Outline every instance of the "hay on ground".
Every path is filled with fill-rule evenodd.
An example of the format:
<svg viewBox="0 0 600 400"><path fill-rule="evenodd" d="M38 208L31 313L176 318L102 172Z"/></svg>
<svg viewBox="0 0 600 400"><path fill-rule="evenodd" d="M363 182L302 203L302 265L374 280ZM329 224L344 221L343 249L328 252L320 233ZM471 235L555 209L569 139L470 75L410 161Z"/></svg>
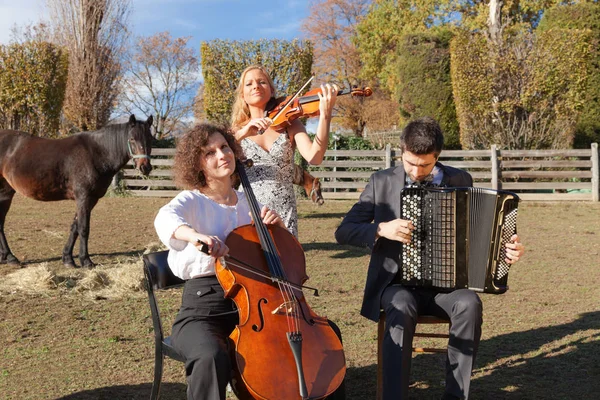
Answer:
<svg viewBox="0 0 600 400"><path fill-rule="evenodd" d="M126 262L108 266L100 265L92 269L52 268L46 263L28 266L6 275L0 283L0 293L20 293L28 295L81 294L95 298L119 298L134 295L144 294L144 280L141 259L133 262Z"/></svg>

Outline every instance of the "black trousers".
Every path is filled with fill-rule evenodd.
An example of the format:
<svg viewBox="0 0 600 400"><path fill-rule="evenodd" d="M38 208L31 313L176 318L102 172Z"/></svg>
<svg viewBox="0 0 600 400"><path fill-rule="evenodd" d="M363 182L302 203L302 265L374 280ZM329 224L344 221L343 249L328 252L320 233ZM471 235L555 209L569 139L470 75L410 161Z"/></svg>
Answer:
<svg viewBox="0 0 600 400"><path fill-rule="evenodd" d="M173 325L171 336L173 345L177 350L186 356L186 378L188 383L187 396L189 400L226 400L226 387L232 376L232 368L228 343L228 338L238 322L238 315L233 302L224 298L224 292L215 276L190 279L185 283L182 299L182 305ZM345 400L345 386L343 382L339 389L328 398L332 400ZM336 325L329 322L341 341L341 332Z"/></svg>
<svg viewBox="0 0 600 400"><path fill-rule="evenodd" d="M383 340L383 400L407 399L412 355L412 344L418 315L426 314L450 319L451 324L446 365L446 384L444 398L467 399L473 366L481 335L482 315L482 302L476 293L467 289L456 290L450 293L439 293L431 290L418 288L408 288L394 284L386 288L382 296L381 305L386 314L385 334Z"/></svg>

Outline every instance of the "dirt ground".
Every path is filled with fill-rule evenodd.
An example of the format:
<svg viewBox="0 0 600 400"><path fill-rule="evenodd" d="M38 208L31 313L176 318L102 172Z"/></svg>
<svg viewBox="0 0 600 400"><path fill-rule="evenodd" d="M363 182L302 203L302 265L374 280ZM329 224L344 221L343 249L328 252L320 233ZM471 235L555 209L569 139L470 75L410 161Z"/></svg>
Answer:
<svg viewBox="0 0 600 400"><path fill-rule="evenodd" d="M149 306L142 284L141 254L160 247L152 224L156 211L169 199L123 198L103 198L92 213L89 251L97 269L65 269L61 264L61 254L75 210L73 202L42 203L16 196L6 222L6 233L13 252L24 264L24 269L0 264L0 399L148 399L153 371L153 336ZM510 270L509 292L501 296L484 295L484 331L472 383L470 399L597 399L600 391L600 203L522 203L519 212L519 233L528 249L525 258ZM334 244L333 231L353 203L328 201L320 208L303 201L300 205L300 240L306 253L309 285L320 288L320 298L308 297L309 305L320 315L326 315L341 327L348 368L346 381L348 399L374 399L376 376L376 325L359 315L368 255L364 250ZM411 399L439 399L442 393L444 358L439 355L417 355L413 359ZM161 399L184 399L186 386L182 363L166 360ZM164 326L168 329L179 305L180 292L161 293L160 300Z"/></svg>

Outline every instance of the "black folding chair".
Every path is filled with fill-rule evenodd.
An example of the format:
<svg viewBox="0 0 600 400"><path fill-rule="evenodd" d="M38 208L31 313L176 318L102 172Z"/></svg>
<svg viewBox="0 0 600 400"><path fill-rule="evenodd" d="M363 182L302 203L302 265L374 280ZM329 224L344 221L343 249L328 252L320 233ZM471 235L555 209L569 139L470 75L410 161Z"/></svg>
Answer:
<svg viewBox="0 0 600 400"><path fill-rule="evenodd" d="M182 286L185 281L175 276L172 272L167 262L168 250L156 252L143 255L144 272L146 279L146 285L152 317L155 340L155 361L154 378L150 400L155 400L159 398L163 367L163 361L165 356L169 357L178 361L185 362L185 357L177 352L172 346L170 337L163 337L163 333L158 306L154 292L154 290L163 290Z"/></svg>

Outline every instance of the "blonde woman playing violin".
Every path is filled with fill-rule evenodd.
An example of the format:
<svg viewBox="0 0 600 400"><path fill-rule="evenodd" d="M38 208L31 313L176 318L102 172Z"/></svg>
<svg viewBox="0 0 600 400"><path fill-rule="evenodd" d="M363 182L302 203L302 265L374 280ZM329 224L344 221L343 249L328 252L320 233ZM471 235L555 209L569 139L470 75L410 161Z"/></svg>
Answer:
<svg viewBox="0 0 600 400"><path fill-rule="evenodd" d="M281 134L270 127L273 121L265 117L266 105L276 96L273 82L265 68L259 65L253 65L243 70L238 85L231 120L236 139L241 143L245 156L253 160L254 166L248 169L247 174L258 201L273 209L280 215L289 231L298 237L296 200L292 182L294 151L295 147L310 165L318 165L322 162L327 147L333 108L337 97L338 89L336 85L322 85L320 94L319 117L316 136L313 141L308 135L303 124L297 119L292 121L286 131Z"/></svg>

